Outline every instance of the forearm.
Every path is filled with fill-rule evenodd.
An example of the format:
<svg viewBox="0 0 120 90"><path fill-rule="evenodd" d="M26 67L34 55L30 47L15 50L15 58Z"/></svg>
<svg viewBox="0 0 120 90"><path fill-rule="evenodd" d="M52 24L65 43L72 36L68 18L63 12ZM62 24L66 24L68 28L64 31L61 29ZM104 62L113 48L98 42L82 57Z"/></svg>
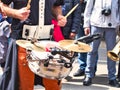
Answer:
<svg viewBox="0 0 120 90"><path fill-rule="evenodd" d="M20 9L13 9L6 5L0 2L0 12L2 15L11 17L16 18L22 20L26 20L28 17L30 12L31 11L27 9L29 8L24 7Z"/></svg>
<svg viewBox="0 0 120 90"><path fill-rule="evenodd" d="M62 15L62 10L61 6L53 6L52 10L52 14L55 18L56 20L58 16L61 15Z"/></svg>
<svg viewBox="0 0 120 90"><path fill-rule="evenodd" d="M4 4L1 3L0 6L1 13L6 16L12 17L16 17L16 14L14 14L18 11L15 9L13 9Z"/></svg>
<svg viewBox="0 0 120 90"><path fill-rule="evenodd" d="M58 25L61 26L65 26L65 25L67 21L66 16L65 18L62 14L62 10L61 6L55 6L52 8L52 12L54 13L52 13L55 18L58 22Z"/></svg>

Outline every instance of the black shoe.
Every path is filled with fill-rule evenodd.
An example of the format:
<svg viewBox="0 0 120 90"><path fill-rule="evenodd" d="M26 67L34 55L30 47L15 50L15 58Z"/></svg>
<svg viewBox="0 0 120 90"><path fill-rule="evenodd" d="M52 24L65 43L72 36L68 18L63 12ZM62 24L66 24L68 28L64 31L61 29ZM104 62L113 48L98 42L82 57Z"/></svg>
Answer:
<svg viewBox="0 0 120 90"><path fill-rule="evenodd" d="M85 78L83 82L83 85L86 86L90 86L92 83L92 78L86 77Z"/></svg>
<svg viewBox="0 0 120 90"><path fill-rule="evenodd" d="M116 78L118 79L118 82L120 82L120 77Z"/></svg>
<svg viewBox="0 0 120 90"><path fill-rule="evenodd" d="M76 76L81 76L85 75L85 71L83 70L78 69L78 71L72 76L78 77Z"/></svg>
<svg viewBox="0 0 120 90"><path fill-rule="evenodd" d="M113 87L120 87L120 85L116 79L112 80L109 80L109 83L108 84Z"/></svg>
<svg viewBox="0 0 120 90"><path fill-rule="evenodd" d="M120 75L117 76L117 81L120 82Z"/></svg>

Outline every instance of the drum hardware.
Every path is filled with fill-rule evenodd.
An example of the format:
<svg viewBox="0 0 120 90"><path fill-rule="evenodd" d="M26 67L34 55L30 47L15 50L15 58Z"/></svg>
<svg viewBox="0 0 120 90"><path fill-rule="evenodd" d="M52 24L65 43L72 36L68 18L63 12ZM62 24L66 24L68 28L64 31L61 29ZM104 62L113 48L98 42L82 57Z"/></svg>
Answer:
<svg viewBox="0 0 120 90"><path fill-rule="evenodd" d="M64 48L69 51L78 52L84 52L82 53L86 52L90 52L91 51L91 47L87 44L90 43L93 41L101 38L101 34L97 33L93 35L85 36L81 37L76 40L62 40L58 42L60 46L60 47Z"/></svg>
<svg viewBox="0 0 120 90"><path fill-rule="evenodd" d="M65 57L71 60L73 58L67 55L69 54L67 53L71 53L70 52L66 50L62 50L56 47L53 48L52 47L50 51L52 55L60 54L60 55Z"/></svg>
<svg viewBox="0 0 120 90"><path fill-rule="evenodd" d="M32 60L32 57L29 55L31 55L31 51L33 50L27 49L26 48L27 57L26 55L27 60Z"/></svg>
<svg viewBox="0 0 120 90"><path fill-rule="evenodd" d="M36 38L32 38L27 40L31 41L32 45L33 44L38 41Z"/></svg>
<svg viewBox="0 0 120 90"><path fill-rule="evenodd" d="M50 59L51 60L55 58L51 55L50 55L47 57L49 58L44 61L44 66L47 67L49 66Z"/></svg>
<svg viewBox="0 0 120 90"><path fill-rule="evenodd" d="M79 41L87 44L91 43L93 41L101 38L101 34L97 33L96 34L85 36L79 38L74 42L77 43Z"/></svg>
<svg viewBox="0 0 120 90"><path fill-rule="evenodd" d="M67 62L63 59L59 60L56 62L60 63L64 63Z"/></svg>
<svg viewBox="0 0 120 90"><path fill-rule="evenodd" d="M72 63L68 62L70 63L67 62L65 64L64 62L64 67L69 68L71 68L72 67Z"/></svg>
<svg viewBox="0 0 120 90"><path fill-rule="evenodd" d="M51 48L51 54L54 55L59 54L64 57L69 59L70 61L71 62L67 62L63 59L58 60L58 63L64 63L64 65L67 69L68 68L72 67L72 60L73 56L70 56L68 55L70 52L66 50L62 50L56 47L55 48Z"/></svg>
<svg viewBox="0 0 120 90"><path fill-rule="evenodd" d="M39 61L41 60L37 57L34 57L32 53L31 55L32 51L32 50L27 48L26 51L27 55L26 56L27 60L29 60L31 62Z"/></svg>
<svg viewBox="0 0 120 90"><path fill-rule="evenodd" d="M91 51L91 47L87 44L79 41L76 42L76 40L62 40L58 42L60 47L63 47L61 48L65 49L69 51L76 52L83 52L81 53L90 52Z"/></svg>
<svg viewBox="0 0 120 90"><path fill-rule="evenodd" d="M45 41L38 41L33 44L33 45L37 46L37 48L41 47L44 48L45 51L42 51L42 52L35 49L31 49L27 48L26 49L28 49L28 53L27 50L26 51L27 53L28 65L31 71L40 76L43 77L51 79L54 79L61 80L61 79L66 77L71 72L72 68L72 64L74 60L73 56L75 52L69 51L60 47L58 43L59 42L49 41L43 40ZM55 51L54 52L52 55L51 51ZM48 50L47 52L45 48L48 48ZM25 44L26 46L26 43Z"/></svg>
<svg viewBox="0 0 120 90"><path fill-rule="evenodd" d="M25 32L25 36L29 36L29 29L26 29Z"/></svg>
<svg viewBox="0 0 120 90"><path fill-rule="evenodd" d="M34 44L36 41L31 41L31 38L28 42L28 40L16 40L16 44L26 49L28 49L29 47L29 49L41 52L45 52L45 49L44 48L39 46L39 47Z"/></svg>
<svg viewBox="0 0 120 90"><path fill-rule="evenodd" d="M45 59L44 66L47 67L49 66L49 63L50 59L47 59L46 61Z"/></svg>
<svg viewBox="0 0 120 90"><path fill-rule="evenodd" d="M52 27L50 30L50 40L52 40L53 36L54 29Z"/></svg>
<svg viewBox="0 0 120 90"><path fill-rule="evenodd" d="M120 40L113 49L113 50L107 52L107 56L114 61L119 61L120 59Z"/></svg>

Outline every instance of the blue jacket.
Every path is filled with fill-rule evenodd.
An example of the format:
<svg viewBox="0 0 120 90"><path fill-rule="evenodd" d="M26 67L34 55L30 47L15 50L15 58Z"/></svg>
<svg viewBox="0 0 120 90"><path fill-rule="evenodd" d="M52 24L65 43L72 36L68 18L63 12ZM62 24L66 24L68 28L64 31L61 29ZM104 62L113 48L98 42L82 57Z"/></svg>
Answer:
<svg viewBox="0 0 120 90"><path fill-rule="evenodd" d="M81 17L81 11L80 7L81 9L80 5L79 5L74 12L67 17L67 22L66 26L61 28L62 30L63 36L64 34L65 39L68 39L71 32L76 33L77 33L77 30L79 30ZM63 11L63 15L66 15L76 4L80 3L80 0L64 0L64 4L62 8Z"/></svg>

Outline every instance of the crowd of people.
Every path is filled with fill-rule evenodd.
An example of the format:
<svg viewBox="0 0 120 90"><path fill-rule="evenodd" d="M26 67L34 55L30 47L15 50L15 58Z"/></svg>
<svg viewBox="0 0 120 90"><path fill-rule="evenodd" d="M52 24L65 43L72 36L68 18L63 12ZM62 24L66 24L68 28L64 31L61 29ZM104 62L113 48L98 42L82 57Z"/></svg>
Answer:
<svg viewBox="0 0 120 90"><path fill-rule="evenodd" d="M38 76L30 70L26 57L26 49L16 44L16 40L25 40L29 38L23 38L23 33L24 27L25 25L30 26L35 26L41 24L44 26L55 24L54 28L52 32L53 37L52 38L47 36L41 39L40 36L36 36L37 41L38 40L46 40L59 41L65 39L74 40L79 38L83 36L92 35L96 34L97 33L101 34L101 37L104 38L106 45L107 51L111 50L115 47L116 43L116 35L117 37L116 29L120 24L120 0L1 0L0 3L0 12L3 17L7 16L12 18L10 29L11 29L8 43L8 47L5 56L4 60L0 58L0 63L3 69L4 74L3 74L1 79L0 82L0 90L33 90L37 79L37 82L45 88L45 90L61 90L62 84L61 80L47 78L39 76ZM89 44L92 49L90 52L83 53L77 52L78 56L77 54L79 65L79 69L75 72L73 76L82 76L84 75L83 85L85 86L89 86L92 84L92 80L95 76L95 75L97 68L97 63L99 59L98 54L98 50L100 43L102 39L101 38L89 43ZM119 80L120 82L120 63L119 65L117 78L116 75L116 61L111 60L111 58L107 57L108 80L108 84L113 87L120 87ZM56 39L53 34L57 26L61 32L61 34L56 34L57 38L62 34L62 38ZM77 8L67 17L65 17L66 15L76 4L79 4ZM0 40L0 49L3 48L1 44L2 40ZM13 8L9 7L9 6L12 2L13 4ZM25 7L29 4L27 3L30 2L30 7ZM47 28L50 32L51 28ZM36 32L39 32L38 28ZM2 53L1 50L0 53Z"/></svg>

